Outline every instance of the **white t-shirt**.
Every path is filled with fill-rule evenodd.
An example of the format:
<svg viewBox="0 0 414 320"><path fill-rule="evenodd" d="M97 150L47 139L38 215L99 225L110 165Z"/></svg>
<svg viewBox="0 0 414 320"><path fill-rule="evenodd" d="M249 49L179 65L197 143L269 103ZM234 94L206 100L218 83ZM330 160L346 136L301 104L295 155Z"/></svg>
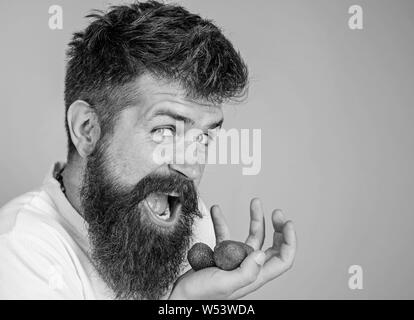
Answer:
<svg viewBox="0 0 414 320"><path fill-rule="evenodd" d="M13 200L0 209L0 299L114 299L114 294L100 277L92 264L86 222L70 204L61 190L59 183L54 177L54 173L62 167L64 163L56 163L46 178L42 187L38 190L27 193ZM199 208L204 218L196 218L195 222L192 243L200 241L206 243L213 248L215 243L214 230L210 215L201 198ZM185 262L182 273L190 267Z"/></svg>

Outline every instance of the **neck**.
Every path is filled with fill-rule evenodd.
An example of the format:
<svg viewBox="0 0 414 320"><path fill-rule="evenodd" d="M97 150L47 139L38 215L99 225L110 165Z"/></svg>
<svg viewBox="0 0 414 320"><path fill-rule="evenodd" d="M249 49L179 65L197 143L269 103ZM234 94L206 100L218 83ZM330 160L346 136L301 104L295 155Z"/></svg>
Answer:
<svg viewBox="0 0 414 320"><path fill-rule="evenodd" d="M67 163L62 173L63 182L65 189L67 198L70 203L77 212L82 216L80 192L82 180L82 177L84 169L84 165L81 157L77 156L73 156Z"/></svg>

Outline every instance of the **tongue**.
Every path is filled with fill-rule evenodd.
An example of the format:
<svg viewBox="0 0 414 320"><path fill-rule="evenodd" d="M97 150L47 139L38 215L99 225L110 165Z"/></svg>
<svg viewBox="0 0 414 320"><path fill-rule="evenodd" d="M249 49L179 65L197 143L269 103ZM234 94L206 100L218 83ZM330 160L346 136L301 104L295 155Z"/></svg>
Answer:
<svg viewBox="0 0 414 320"><path fill-rule="evenodd" d="M147 203L151 210L156 214L161 215L167 209L168 203L168 197L166 194L158 193L153 193L146 197L146 199Z"/></svg>

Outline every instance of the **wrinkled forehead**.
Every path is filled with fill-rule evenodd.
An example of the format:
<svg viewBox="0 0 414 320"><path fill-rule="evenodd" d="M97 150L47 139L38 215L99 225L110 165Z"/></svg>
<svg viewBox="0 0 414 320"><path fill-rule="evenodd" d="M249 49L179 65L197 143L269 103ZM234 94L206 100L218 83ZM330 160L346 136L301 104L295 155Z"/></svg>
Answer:
<svg viewBox="0 0 414 320"><path fill-rule="evenodd" d="M137 79L132 85L131 89L136 89L136 98L133 104L139 107L141 116L146 120L157 112L166 111L170 111L191 119L195 122L203 123L204 122L219 121L223 118L222 105L211 103L205 100L191 98L188 93L179 83L157 78L149 74L145 74Z"/></svg>

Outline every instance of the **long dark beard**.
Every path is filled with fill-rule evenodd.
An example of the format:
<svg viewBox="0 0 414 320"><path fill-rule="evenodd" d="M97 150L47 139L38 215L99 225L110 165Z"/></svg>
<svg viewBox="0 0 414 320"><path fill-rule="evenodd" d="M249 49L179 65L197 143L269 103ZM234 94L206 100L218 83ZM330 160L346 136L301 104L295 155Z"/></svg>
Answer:
<svg viewBox="0 0 414 320"><path fill-rule="evenodd" d="M92 250L92 258L96 268L103 279L115 293L117 299L159 299L165 295L178 276L190 242L194 218L200 215L198 208L198 196L194 183L178 173L173 173L166 175L151 174L142 179L132 189L121 186L111 179L105 161L104 152L98 147L96 152L88 158L81 193L81 202L85 219L88 223L88 229ZM151 192L178 192L182 207L180 216L174 227L167 230L158 226L151 221L143 210L143 201Z"/></svg>

